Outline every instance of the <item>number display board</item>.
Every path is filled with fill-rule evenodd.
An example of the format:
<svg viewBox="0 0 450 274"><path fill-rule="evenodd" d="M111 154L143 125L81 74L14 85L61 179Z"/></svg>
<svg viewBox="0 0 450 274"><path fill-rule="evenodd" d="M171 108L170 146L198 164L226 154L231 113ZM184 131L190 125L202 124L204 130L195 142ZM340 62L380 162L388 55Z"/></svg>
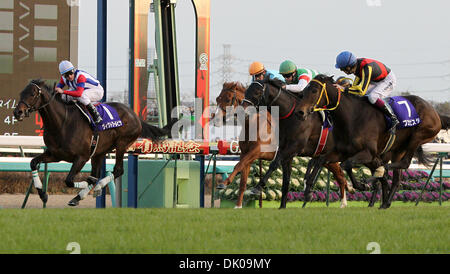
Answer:
<svg viewBox="0 0 450 274"><path fill-rule="evenodd" d="M30 117L19 123L13 116L13 110L18 105L20 91L33 79L43 79L51 83L59 80L58 65L61 60L70 59L71 35L71 9L74 5L73 1L51 0L0 0L0 135L42 135L42 121L38 113L32 113Z"/></svg>

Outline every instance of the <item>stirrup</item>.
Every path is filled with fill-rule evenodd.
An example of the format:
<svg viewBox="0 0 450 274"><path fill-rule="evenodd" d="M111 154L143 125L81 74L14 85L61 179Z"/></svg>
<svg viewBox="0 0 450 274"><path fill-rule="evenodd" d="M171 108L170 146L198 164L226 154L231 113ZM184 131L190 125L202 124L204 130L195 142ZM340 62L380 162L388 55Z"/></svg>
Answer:
<svg viewBox="0 0 450 274"><path fill-rule="evenodd" d="M395 133L396 132L396 128L397 126L400 122L399 123L398 119L395 119L395 120L391 118L391 124L392 122L391 126L388 131L392 133Z"/></svg>

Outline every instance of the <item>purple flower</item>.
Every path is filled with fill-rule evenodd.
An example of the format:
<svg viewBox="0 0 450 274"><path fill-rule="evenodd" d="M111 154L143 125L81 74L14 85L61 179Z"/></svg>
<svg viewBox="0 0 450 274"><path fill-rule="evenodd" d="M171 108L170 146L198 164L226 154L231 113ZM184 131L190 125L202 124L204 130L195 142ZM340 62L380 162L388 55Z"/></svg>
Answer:
<svg viewBox="0 0 450 274"><path fill-rule="evenodd" d="M368 191L367 191L363 193L365 194L363 195L365 195L367 200L370 200L372 197L372 193Z"/></svg>
<svg viewBox="0 0 450 274"><path fill-rule="evenodd" d="M388 171L388 175L391 179L393 176L393 172L392 171Z"/></svg>
<svg viewBox="0 0 450 274"><path fill-rule="evenodd" d="M401 174L402 178L406 178L404 179L408 178L408 174L404 171L403 170Z"/></svg>
<svg viewBox="0 0 450 274"><path fill-rule="evenodd" d="M407 170L407 173L410 178L414 178L418 175L417 174L415 171L411 170Z"/></svg>
<svg viewBox="0 0 450 274"><path fill-rule="evenodd" d="M318 200L321 201L326 201L326 196L322 191L318 191L320 192L317 192Z"/></svg>
<svg viewBox="0 0 450 274"><path fill-rule="evenodd" d="M292 192L288 192L287 195L287 200L289 201L293 201L294 199L294 194L293 196Z"/></svg>
<svg viewBox="0 0 450 274"><path fill-rule="evenodd" d="M338 201L340 198L340 197L337 192L332 192L332 196L334 201Z"/></svg>
<svg viewBox="0 0 450 274"><path fill-rule="evenodd" d="M360 192L356 192L356 196L359 202L360 201L364 201L365 200L365 196Z"/></svg>
<svg viewBox="0 0 450 274"><path fill-rule="evenodd" d="M423 177L425 178L429 177L429 174L425 171L421 171Z"/></svg>

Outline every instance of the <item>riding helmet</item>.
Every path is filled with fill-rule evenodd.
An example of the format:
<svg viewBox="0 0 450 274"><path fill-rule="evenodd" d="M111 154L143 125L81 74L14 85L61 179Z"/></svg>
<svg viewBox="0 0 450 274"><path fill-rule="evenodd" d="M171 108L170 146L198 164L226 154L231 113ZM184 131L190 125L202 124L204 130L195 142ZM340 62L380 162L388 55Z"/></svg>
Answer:
<svg viewBox="0 0 450 274"><path fill-rule="evenodd" d="M279 71L280 74L285 74L292 73L297 70L297 66L291 61L290 60L286 60L280 64Z"/></svg>
<svg viewBox="0 0 450 274"><path fill-rule="evenodd" d="M357 60L356 56L352 53L348 51L343 51L338 55L336 59L336 63L335 67L339 69L344 68L348 66L353 66L357 61Z"/></svg>
<svg viewBox="0 0 450 274"><path fill-rule="evenodd" d="M265 69L263 64L260 62L253 62L249 67L249 74L252 75L256 75L262 73L264 69Z"/></svg>
<svg viewBox="0 0 450 274"><path fill-rule="evenodd" d="M61 75L65 74L65 73L74 69L74 67L72 63L66 60L65 60L61 62L60 62L59 66L59 70Z"/></svg>

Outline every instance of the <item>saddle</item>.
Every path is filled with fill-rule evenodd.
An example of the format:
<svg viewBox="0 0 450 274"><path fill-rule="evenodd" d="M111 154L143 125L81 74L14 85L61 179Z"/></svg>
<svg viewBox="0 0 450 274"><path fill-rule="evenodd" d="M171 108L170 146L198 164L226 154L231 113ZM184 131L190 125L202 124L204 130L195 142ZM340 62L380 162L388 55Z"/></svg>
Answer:
<svg viewBox="0 0 450 274"><path fill-rule="evenodd" d="M109 129L120 127L124 124L123 123L120 118L116 110L112 107L106 104L101 103L94 105L99 113L103 120L100 124L96 125L93 120L89 112L85 106L81 105L77 102L74 102L77 107L90 124L94 131L103 131Z"/></svg>

